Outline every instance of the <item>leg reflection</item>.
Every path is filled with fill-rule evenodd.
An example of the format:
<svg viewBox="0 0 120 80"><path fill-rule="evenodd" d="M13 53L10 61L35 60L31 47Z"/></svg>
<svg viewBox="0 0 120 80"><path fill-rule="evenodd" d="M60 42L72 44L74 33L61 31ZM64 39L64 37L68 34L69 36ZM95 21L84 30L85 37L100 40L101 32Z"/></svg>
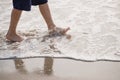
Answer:
<svg viewBox="0 0 120 80"><path fill-rule="evenodd" d="M20 59L16 59L14 60L15 66L15 67L18 71L22 73L26 73L27 72L24 67L24 62Z"/></svg>
<svg viewBox="0 0 120 80"><path fill-rule="evenodd" d="M53 69L53 58L45 58L44 67L44 74L50 75L50 73L51 75L53 71L52 67Z"/></svg>

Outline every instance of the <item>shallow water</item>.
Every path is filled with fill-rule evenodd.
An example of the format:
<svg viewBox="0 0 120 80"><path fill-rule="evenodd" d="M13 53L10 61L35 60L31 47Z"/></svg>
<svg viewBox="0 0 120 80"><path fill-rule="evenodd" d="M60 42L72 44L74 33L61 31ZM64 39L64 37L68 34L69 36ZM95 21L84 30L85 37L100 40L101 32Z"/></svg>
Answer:
<svg viewBox="0 0 120 80"><path fill-rule="evenodd" d="M20 43L11 45L6 45L4 38L3 40L4 35L7 32L3 31L8 29L10 17L10 13L12 8L12 4L10 0L5 1L1 0L0 7L0 14L1 12L0 19L0 27L1 31L0 33L2 37L0 37L0 40L2 48L0 46L1 54L1 58L12 57L16 56L21 57L39 56L38 53L43 53L40 51L44 50L42 51L46 53L51 53L52 56L58 56L60 51L63 54L62 57L71 57L76 59L87 60L95 61L98 60L120 60L120 10L120 4L119 0L74 0L74 2L70 0L61 1L55 0L50 0L49 3L53 17L54 20L57 25L63 27L69 26L72 28L71 29L68 34L72 34L72 38L70 42L64 38L60 39L54 39L57 41L53 44L57 47L58 55L52 54L53 50L50 51L49 46L48 47L50 40L47 41L49 42L43 43L39 43L39 40L38 40L32 36L33 39L28 41L29 42L24 41L21 43L17 51L16 50L16 46ZM30 30L34 30L33 34L39 37L47 33L47 28L44 21L42 17L39 13L38 7L33 6L31 12L23 12L21 19L18 26L18 31L22 34L27 31L29 35L31 35ZM4 50L6 49L10 50L5 52ZM25 53L20 55L18 53ZM40 31L38 33L37 29L38 30ZM13 50L14 50L15 48L15 51L10 51ZM25 47L27 47L27 51L26 49ZM23 36L27 37L24 35L23 35Z"/></svg>

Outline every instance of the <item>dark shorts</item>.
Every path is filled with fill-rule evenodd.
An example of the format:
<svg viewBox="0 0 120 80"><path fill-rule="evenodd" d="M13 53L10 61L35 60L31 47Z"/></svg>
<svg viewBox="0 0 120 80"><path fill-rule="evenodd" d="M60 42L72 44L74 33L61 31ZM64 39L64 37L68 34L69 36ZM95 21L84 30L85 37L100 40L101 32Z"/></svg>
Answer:
<svg viewBox="0 0 120 80"><path fill-rule="evenodd" d="M48 0L13 0L13 7L16 9L21 10L30 11L31 9L31 5L39 5L44 4L48 2Z"/></svg>

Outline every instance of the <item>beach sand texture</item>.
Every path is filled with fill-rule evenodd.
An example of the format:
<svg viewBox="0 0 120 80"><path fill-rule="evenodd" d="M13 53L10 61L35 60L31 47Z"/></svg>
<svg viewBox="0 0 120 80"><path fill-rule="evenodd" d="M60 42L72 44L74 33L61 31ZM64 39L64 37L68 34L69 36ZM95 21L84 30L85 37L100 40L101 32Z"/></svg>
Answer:
<svg viewBox="0 0 120 80"><path fill-rule="evenodd" d="M54 20L57 25L64 28L64 27L68 26L72 29L67 33L72 35L72 36L71 40L69 40L64 37L60 37L54 38L54 43L50 43L53 38L50 38L44 42L41 42L43 36L47 34L47 27L40 13L39 12L38 7L34 6L32 7L32 11L30 12L23 12L23 13L17 28L18 32L19 33L23 36L27 38L27 39L20 43L16 43L10 44L5 42L5 38L4 37L9 26L10 16L12 8L12 1L10 0L0 0L0 52L0 57L1 59L6 58L17 57L21 58L22 57L44 56L59 57L68 57L80 60L96 61L97 60L112 60L119 61L120 59L120 1L118 0L73 0L75 1L69 0L62 1L60 0L49 0L49 3L51 10L52 15ZM50 49L50 45L54 45L56 49Z"/></svg>
<svg viewBox="0 0 120 80"><path fill-rule="evenodd" d="M120 71L119 73L120 67L120 63L118 62L103 62L105 61L99 62L94 62L90 63L86 62L77 61L66 59L58 59L48 58L42 59L44 58L40 58L36 59L29 59L19 60L21 59L13 60L0 60L0 80L119 80L120 78ZM24 63L21 63L22 62Z"/></svg>

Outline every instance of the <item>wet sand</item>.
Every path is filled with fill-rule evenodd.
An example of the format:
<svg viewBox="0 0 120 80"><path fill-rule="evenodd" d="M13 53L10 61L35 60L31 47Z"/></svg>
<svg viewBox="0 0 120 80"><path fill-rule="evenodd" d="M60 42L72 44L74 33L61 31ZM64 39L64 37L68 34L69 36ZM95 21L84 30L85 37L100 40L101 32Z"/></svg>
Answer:
<svg viewBox="0 0 120 80"><path fill-rule="evenodd" d="M27 59L19 60L21 59L15 60L1 60L0 63L0 80L120 80L120 63L118 62L84 62L78 61L67 59L62 59L42 58L38 58L34 59Z"/></svg>

